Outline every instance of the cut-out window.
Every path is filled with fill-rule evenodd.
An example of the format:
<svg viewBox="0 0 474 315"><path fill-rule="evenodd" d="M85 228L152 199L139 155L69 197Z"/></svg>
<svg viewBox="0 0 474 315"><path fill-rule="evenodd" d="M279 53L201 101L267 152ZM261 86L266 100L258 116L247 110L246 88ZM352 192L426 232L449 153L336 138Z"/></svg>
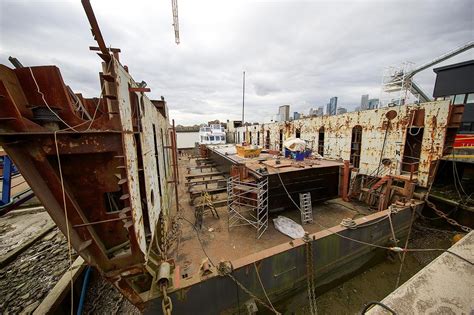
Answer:
<svg viewBox="0 0 474 315"><path fill-rule="evenodd" d="M359 168L360 164L361 149L362 133L362 128L360 125L356 125L358 126L353 127L352 131L351 148L350 161L352 165L356 168Z"/></svg>
<svg viewBox="0 0 474 315"><path fill-rule="evenodd" d="M320 127L318 134L318 154L322 156L324 156L324 147L325 135L325 131L324 127Z"/></svg>

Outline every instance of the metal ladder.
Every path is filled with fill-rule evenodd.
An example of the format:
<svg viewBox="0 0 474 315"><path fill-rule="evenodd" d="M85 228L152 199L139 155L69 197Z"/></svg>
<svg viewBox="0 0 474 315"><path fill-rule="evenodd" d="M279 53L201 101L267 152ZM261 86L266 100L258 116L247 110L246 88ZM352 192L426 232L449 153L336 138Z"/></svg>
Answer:
<svg viewBox="0 0 474 315"><path fill-rule="evenodd" d="M299 194L300 199L301 219L302 224L306 224L313 223L313 217L311 199L311 194L312 193L308 192L307 193Z"/></svg>

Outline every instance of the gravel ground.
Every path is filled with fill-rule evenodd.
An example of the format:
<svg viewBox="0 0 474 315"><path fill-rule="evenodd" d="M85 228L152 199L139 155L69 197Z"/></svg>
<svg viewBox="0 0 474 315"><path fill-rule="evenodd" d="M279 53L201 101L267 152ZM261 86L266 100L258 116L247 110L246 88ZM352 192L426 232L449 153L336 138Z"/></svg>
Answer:
<svg viewBox="0 0 474 315"><path fill-rule="evenodd" d="M69 263L66 238L55 227L55 229L18 256L15 260L0 270L0 313L5 314L31 313L40 304L43 299L54 286L68 268ZM73 259L75 259L75 253Z"/></svg>
<svg viewBox="0 0 474 315"><path fill-rule="evenodd" d="M95 273L91 280L84 306L84 314L141 314L141 312L125 298L119 292L112 284L106 281L99 275Z"/></svg>

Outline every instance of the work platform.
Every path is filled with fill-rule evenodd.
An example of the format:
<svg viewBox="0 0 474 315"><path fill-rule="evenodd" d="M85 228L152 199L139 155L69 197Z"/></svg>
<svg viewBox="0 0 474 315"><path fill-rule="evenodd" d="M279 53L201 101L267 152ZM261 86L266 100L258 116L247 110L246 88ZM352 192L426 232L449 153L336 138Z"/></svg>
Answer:
<svg viewBox="0 0 474 315"><path fill-rule="evenodd" d="M451 247L448 252L442 254L388 296L382 300L382 303L388 306L398 314L472 314L474 307L473 292L474 294L474 270L472 264L474 260L474 233L472 231ZM387 314L387 311L380 306L375 306L366 314Z"/></svg>
<svg viewBox="0 0 474 315"><path fill-rule="evenodd" d="M295 206L287 196L287 191L291 195L292 199L298 201L300 193L311 193L311 199L312 203L316 203L336 197L340 194L341 168L344 164L342 160L314 159L306 159L303 161L297 161L281 157L277 159L274 154L263 151L259 157L248 158L244 158L237 155L235 145L217 145L213 146L208 146L209 157L214 163L219 171L230 176L231 167L236 166L244 166L250 175L258 181L266 177L268 178L268 208L270 212L293 208Z"/></svg>

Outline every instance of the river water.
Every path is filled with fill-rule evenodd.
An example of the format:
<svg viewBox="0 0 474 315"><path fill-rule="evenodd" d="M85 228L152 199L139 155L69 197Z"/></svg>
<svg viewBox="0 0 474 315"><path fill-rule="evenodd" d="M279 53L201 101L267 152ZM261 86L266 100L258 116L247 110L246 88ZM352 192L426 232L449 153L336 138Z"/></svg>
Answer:
<svg viewBox="0 0 474 315"><path fill-rule="evenodd" d="M178 132L176 133L177 137L177 145L178 149L190 148L194 148L195 146L195 142L199 142L199 132Z"/></svg>

